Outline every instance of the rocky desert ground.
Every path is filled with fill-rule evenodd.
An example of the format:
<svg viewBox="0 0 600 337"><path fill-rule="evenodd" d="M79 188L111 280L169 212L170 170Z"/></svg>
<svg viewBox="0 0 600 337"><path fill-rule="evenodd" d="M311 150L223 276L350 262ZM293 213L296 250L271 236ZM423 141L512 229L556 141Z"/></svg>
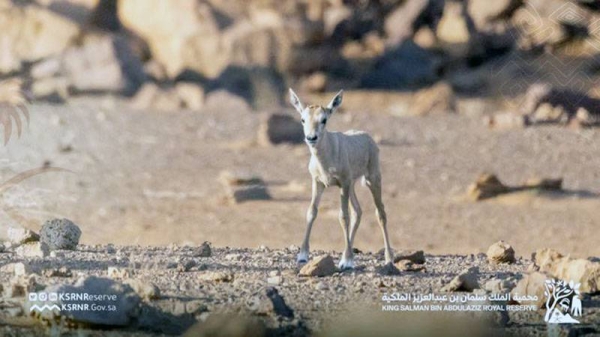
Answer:
<svg viewBox="0 0 600 337"><path fill-rule="evenodd" d="M599 94L600 6L592 0L385 0L361 1L307 0L266 1L174 0L0 0L0 119L4 143L0 150L0 237L5 242L0 256L1 326L3 335L135 335L246 336L290 336L433 335L532 335L575 336L599 334L600 247L597 234L600 211ZM326 189L311 239L312 258L306 266L296 264L295 257L305 231L305 216L310 198L309 157L299 117L287 102L287 87L293 87L304 102L325 105L341 89L345 89L342 106L327 123L330 131L365 130L379 145L391 244L397 255L393 265L384 265L378 253L383 245L368 189L357 188L364 215L355 243L358 268L346 272L335 269L344 242L338 221L339 193L335 188ZM582 312L577 325L545 324L544 286L552 278L578 282ZM88 293L115 296L112 301L95 301L98 311L32 310L41 293ZM504 310L453 312L396 311L397 300L407 294L422 299L432 293L431 307L443 305L443 298ZM75 300L55 299L56 304L81 304ZM523 296L538 297L534 304Z"/></svg>

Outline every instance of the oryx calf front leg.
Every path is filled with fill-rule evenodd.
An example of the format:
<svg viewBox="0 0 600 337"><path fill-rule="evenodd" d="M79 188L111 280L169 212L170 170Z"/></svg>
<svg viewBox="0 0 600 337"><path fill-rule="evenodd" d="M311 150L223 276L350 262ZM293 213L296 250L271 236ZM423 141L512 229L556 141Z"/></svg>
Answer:
<svg viewBox="0 0 600 337"><path fill-rule="evenodd" d="M345 248L339 263L339 268L343 270L344 269L349 269L354 268L352 246L351 234L350 225L350 217L349 208L350 198L352 186L351 184L347 184L342 186L341 190L340 199L340 207L339 220L343 231L345 242Z"/></svg>
<svg viewBox="0 0 600 337"><path fill-rule="evenodd" d="M304 240L297 258L297 263L304 263L308 261L309 257L309 243L312 226L317 216L319 203L325 187L322 183L313 178L312 181L312 196L310 205L307 211L306 218L307 226L305 235Z"/></svg>

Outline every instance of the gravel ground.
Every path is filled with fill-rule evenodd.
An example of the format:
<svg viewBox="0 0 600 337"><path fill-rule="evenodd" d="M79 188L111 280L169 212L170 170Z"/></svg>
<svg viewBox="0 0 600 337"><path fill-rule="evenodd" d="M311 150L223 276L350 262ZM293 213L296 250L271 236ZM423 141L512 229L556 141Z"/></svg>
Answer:
<svg viewBox="0 0 600 337"><path fill-rule="evenodd" d="M158 299L144 301L135 321L130 326L109 331L114 336L151 336L180 334L196 322L227 313L240 313L258 316L266 324L272 336L332 335L348 317L355 317L366 326L382 318L396 324L412 314L405 312L382 312L382 297L384 293L440 294L440 289L466 267L479 267L478 281L482 286L492 278L520 277L531 261L521 258L511 265L489 265L484 255L426 255L425 271L404 272L396 276L381 275L381 259L374 253L367 252L356 254L357 269L352 271L337 272L327 277L298 277L298 267L294 260L296 248L292 247L283 250L266 248L258 249L213 248L211 257L198 257L200 248L189 246L151 247L129 246L82 246L74 251L59 251L44 259L27 259L27 263L37 274L37 283L46 286L73 282L82 275L108 277L108 267L116 267L123 272L117 280L137 279L157 285L161 294ZM99 335L108 331L82 327L77 330L62 328L45 328L35 319L8 309L26 299L4 297L1 312L3 324L0 329L7 336L47 334L58 331L70 334ZM517 335L545 334L546 327L541 312L510 312L508 322L498 323L500 315L493 314L489 317L495 332ZM293 317L287 317L270 309L263 313L253 311L248 303L253 296L268 286L273 286L293 313ZM600 332L600 296L586 296L583 301L584 313L581 325L561 328L565 333L572 330L570 336L579 336L583 330ZM0 255L0 280L6 289L13 278L12 265L24 260L8 252ZM49 276L49 270L65 267L73 274L68 277ZM270 275L281 275L281 282L269 285L267 281ZM314 256L330 254L337 260L339 253L330 251L316 251ZM435 313L427 313L430 320L440 316ZM450 317L463 317L452 312Z"/></svg>

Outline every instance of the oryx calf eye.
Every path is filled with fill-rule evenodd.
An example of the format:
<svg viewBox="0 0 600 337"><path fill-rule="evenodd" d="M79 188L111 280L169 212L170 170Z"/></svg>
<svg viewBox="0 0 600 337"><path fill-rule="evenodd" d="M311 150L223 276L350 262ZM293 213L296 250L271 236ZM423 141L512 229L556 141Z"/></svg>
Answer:
<svg viewBox="0 0 600 337"><path fill-rule="evenodd" d="M305 119L301 119L301 123L304 123L305 121Z"/></svg>
<svg viewBox="0 0 600 337"><path fill-rule="evenodd" d="M321 122L321 124L325 125L327 121L327 119L323 119Z"/></svg>

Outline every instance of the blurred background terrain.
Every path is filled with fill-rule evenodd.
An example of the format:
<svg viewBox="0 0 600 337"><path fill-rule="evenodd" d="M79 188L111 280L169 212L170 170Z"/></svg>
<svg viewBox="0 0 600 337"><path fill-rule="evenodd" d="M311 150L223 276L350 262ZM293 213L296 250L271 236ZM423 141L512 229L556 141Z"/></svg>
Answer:
<svg viewBox="0 0 600 337"><path fill-rule="evenodd" d="M300 243L305 227L304 216L310 197L309 157L295 112L287 105L286 89L293 86L304 101L325 105L337 90L345 89L343 108L332 121L329 130L362 129L372 134L381 147L385 201L393 246L398 249L424 249L432 253L477 253L500 239L508 241L521 256L547 246L584 257L600 254L596 236L600 211L600 162L598 146L600 51L600 4L592 0L403 0L251 0L0 0L0 78L19 78L32 103L28 107L30 122L19 138L16 131L0 152L2 182L30 168L49 166L72 170L40 174L2 192L2 226L23 226L36 230L49 215L68 217L82 226L84 243L157 244L211 242L219 246L256 247L260 245L283 247ZM513 187L533 178L563 179L559 190L532 189L478 201L469 198L468 187L484 172L496 174L502 182ZM327 190L311 243L317 249L340 249L343 241L337 218L338 191ZM362 188L358 194L365 211L356 246L364 250L378 250L382 245L370 197Z"/></svg>

